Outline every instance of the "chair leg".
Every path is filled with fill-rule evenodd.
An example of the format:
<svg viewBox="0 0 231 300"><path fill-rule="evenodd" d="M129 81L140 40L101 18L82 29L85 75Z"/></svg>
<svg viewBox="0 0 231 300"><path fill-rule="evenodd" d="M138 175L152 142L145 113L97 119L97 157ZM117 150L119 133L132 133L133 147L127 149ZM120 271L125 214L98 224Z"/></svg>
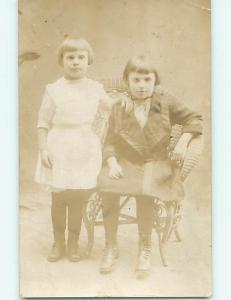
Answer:
<svg viewBox="0 0 231 300"><path fill-rule="evenodd" d="M176 226L174 230L174 233L178 242L181 242L182 240L179 233L177 226Z"/></svg>
<svg viewBox="0 0 231 300"><path fill-rule="evenodd" d="M164 243L168 241L170 237L170 235L172 231L174 215L174 208L171 204L170 206L166 208L167 215L166 217L166 221L162 237L162 243Z"/></svg>
<svg viewBox="0 0 231 300"><path fill-rule="evenodd" d="M165 259L164 250L164 246L161 240L161 234L158 230L157 232L158 238L159 250L162 263L164 267L167 267L168 266Z"/></svg>
<svg viewBox="0 0 231 300"><path fill-rule="evenodd" d="M178 225L180 221L182 218L182 205L180 203L176 203L175 219L174 233L176 238L178 242L181 242L182 240L178 230Z"/></svg>
<svg viewBox="0 0 231 300"><path fill-rule="evenodd" d="M87 231L88 236L88 240L87 249L85 251L84 255L87 259L91 254L92 248L93 248L94 240L94 224L89 220L88 211L88 206L89 204L87 200L84 204L83 209L83 222Z"/></svg>
<svg viewBox="0 0 231 300"><path fill-rule="evenodd" d="M171 219L172 219L170 230L167 236L167 240L169 240L172 234L173 233L174 233L177 241L180 242L181 240L181 238L178 229L178 224L181 219L181 205L175 201L174 201L170 204L171 206L172 211L172 215Z"/></svg>
<svg viewBox="0 0 231 300"><path fill-rule="evenodd" d="M154 227L156 231L158 239L159 252L163 266L167 266L164 253L164 246L162 242L163 231L165 226L165 217L162 216L165 215L166 215L166 206L163 202L156 198L154 198ZM164 219L164 223L163 221Z"/></svg>
<svg viewBox="0 0 231 300"><path fill-rule="evenodd" d="M166 260L165 257L165 249L172 233L173 231L175 232L174 220L175 216L175 208L174 203L169 203L166 205L167 204L162 201L158 200L155 201L156 207L155 215L156 221L155 227L157 232L159 245L159 249L162 262L163 266L167 266Z"/></svg>
<svg viewBox="0 0 231 300"><path fill-rule="evenodd" d="M87 248L85 251L85 256L86 258L90 257L94 243L94 230L95 222L101 207L101 199L97 193L95 193L93 197L84 203L83 210L83 221L87 231L88 237L88 241Z"/></svg>
<svg viewBox="0 0 231 300"><path fill-rule="evenodd" d="M165 259L165 249L167 245L167 243L170 237L172 232L173 218L172 214L172 210L167 209L167 213L166 220L164 228L162 235L162 237L160 241L160 253L163 265L166 267L168 266Z"/></svg>

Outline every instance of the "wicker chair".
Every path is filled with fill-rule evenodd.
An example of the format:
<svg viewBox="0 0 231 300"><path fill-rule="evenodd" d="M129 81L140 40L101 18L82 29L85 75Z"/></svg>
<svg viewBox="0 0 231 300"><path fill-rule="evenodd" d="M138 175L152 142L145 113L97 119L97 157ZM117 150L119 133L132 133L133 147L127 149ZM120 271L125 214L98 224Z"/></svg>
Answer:
<svg viewBox="0 0 231 300"><path fill-rule="evenodd" d="M178 229L178 224L182 217L182 205L180 201L163 201L157 198L153 198L154 204L154 222L153 226L158 236L159 250L161 259L164 266L167 266L164 250L167 243L172 235L174 234L177 241L182 241ZM85 255L90 256L94 243L94 230L95 226L103 225L103 219L99 217L102 206L102 200L100 194L96 191L85 204L83 208L83 220L88 233L88 244ZM191 140L186 155L185 160L179 168L179 178L183 183L198 162L202 151L202 136L199 136ZM102 146L107 132L109 113L103 112L99 110L96 117L94 126L97 133L100 137L102 144ZM107 92L112 96L118 96L118 93L126 93L126 88L124 87L121 79L105 79L101 81L104 85ZM133 197L128 195L126 196L121 196L120 205L120 213L119 224L134 224L138 222L136 216L122 213L123 209ZM174 148L182 133L182 126L176 125L172 128L169 148L169 152L173 151Z"/></svg>

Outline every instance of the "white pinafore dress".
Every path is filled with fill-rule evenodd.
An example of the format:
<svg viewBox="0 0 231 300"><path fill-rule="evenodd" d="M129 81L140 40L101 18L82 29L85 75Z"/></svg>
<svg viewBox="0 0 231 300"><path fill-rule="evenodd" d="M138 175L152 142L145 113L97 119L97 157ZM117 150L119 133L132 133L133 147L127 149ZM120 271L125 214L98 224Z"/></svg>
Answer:
<svg viewBox="0 0 231 300"><path fill-rule="evenodd" d="M90 189L95 187L97 183L97 177L101 169L102 162L101 145L98 137L93 130L92 126L100 101L107 96L102 85L96 81L87 78L83 78L79 80L67 80L63 77L52 84L47 85L40 110L37 127L48 129L48 136L47 145L51 155L52 161L52 169L46 168L41 164L40 156L38 160L35 177L36 182L46 187L46 190L55 191L70 189Z"/></svg>

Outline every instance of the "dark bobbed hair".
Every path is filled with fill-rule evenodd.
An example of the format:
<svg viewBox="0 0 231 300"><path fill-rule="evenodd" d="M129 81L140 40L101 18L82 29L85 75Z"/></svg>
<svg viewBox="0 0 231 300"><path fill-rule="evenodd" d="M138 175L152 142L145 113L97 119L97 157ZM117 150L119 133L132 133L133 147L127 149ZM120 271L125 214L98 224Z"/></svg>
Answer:
<svg viewBox="0 0 231 300"><path fill-rule="evenodd" d="M123 74L123 79L126 84L128 84L128 79L129 73L133 72L137 72L143 74L154 73L156 81L155 80L155 85L159 85L160 83L158 74L151 58L145 55L137 55L130 59L129 60L125 67Z"/></svg>

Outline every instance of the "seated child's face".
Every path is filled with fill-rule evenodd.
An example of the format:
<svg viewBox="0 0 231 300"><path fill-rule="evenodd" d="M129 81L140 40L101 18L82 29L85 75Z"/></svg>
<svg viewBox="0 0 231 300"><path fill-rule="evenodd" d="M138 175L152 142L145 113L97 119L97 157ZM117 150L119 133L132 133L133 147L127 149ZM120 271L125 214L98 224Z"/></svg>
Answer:
<svg viewBox="0 0 231 300"><path fill-rule="evenodd" d="M84 50L77 50L75 51L66 51L63 55L63 56L64 76L68 79L79 79L84 77L87 71L88 67L88 52Z"/></svg>
<svg viewBox="0 0 231 300"><path fill-rule="evenodd" d="M136 72L130 72L128 76L128 84L131 95L134 99L140 100L144 100L151 97L153 93L156 79L154 73L146 73L148 74Z"/></svg>

